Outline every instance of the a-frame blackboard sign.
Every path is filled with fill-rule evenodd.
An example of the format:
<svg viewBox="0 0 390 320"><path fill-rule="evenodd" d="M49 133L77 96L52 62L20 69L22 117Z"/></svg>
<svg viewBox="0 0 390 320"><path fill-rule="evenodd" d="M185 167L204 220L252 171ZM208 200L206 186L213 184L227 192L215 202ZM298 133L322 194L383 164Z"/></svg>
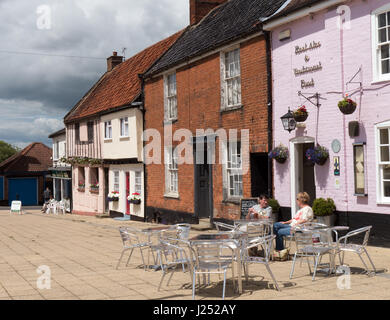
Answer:
<svg viewBox="0 0 390 320"><path fill-rule="evenodd" d="M241 199L240 209L241 215L241 219L246 219L249 209L253 207L254 206L259 204L259 199L257 198L249 198L245 199Z"/></svg>

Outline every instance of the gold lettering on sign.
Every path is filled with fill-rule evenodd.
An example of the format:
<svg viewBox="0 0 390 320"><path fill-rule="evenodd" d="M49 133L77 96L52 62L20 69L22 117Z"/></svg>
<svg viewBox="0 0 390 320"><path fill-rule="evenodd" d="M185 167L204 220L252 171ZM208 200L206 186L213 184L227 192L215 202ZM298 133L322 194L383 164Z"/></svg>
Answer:
<svg viewBox="0 0 390 320"><path fill-rule="evenodd" d="M313 66L307 67L304 66L300 69L295 68L294 71L295 75L297 76L302 75L308 73L319 71L323 69L321 62L317 63L319 64Z"/></svg>
<svg viewBox="0 0 390 320"><path fill-rule="evenodd" d="M303 46L296 46L295 49L295 54L298 55L305 52L316 49L321 47L321 42L320 42L313 41L308 44L307 43Z"/></svg>
<svg viewBox="0 0 390 320"><path fill-rule="evenodd" d="M309 81L301 80L301 88L303 89L308 88L316 86L315 85L314 79L312 77L311 81Z"/></svg>

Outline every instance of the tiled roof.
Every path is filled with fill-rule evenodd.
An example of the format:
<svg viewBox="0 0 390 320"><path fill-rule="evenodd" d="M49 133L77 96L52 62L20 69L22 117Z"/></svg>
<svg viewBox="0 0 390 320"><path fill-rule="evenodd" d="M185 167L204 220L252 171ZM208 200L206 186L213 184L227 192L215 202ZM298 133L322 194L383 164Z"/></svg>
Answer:
<svg viewBox="0 0 390 320"><path fill-rule="evenodd" d="M62 135L66 134L66 129L64 128L60 130L53 133L48 136L49 139Z"/></svg>
<svg viewBox="0 0 390 320"><path fill-rule="evenodd" d="M278 10L287 0L231 0L214 9L198 24L189 28L183 35L146 74L148 76L164 71L188 60L189 59L210 51L223 45L245 36L261 30L260 18L268 17Z"/></svg>
<svg viewBox="0 0 390 320"><path fill-rule="evenodd" d="M14 155L8 159L0 163L0 172L4 173L29 172L37 172L48 171L48 169L52 164L52 149L41 143L36 142L31 144L18 153Z"/></svg>
<svg viewBox="0 0 390 320"><path fill-rule="evenodd" d="M285 2L284 6L283 6L273 15L266 20L267 22L274 19L284 16L303 8L306 7L313 5L320 2L324 2L326 0L290 0Z"/></svg>
<svg viewBox="0 0 390 320"><path fill-rule="evenodd" d="M100 113L106 111L131 104L141 93L141 82L138 75L147 71L180 36L184 30L179 32L159 42L130 58L116 67L111 71L104 74L100 79L78 103L65 117L64 121L69 122L92 116Z"/></svg>

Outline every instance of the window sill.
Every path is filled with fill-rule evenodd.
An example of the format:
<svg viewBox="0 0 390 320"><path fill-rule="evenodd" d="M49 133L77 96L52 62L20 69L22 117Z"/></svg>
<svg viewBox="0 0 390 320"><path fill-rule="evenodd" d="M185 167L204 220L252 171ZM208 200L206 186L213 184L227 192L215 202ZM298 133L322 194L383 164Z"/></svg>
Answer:
<svg viewBox="0 0 390 320"><path fill-rule="evenodd" d="M112 138L108 139L105 138L104 141L104 143L110 143L114 140Z"/></svg>
<svg viewBox="0 0 390 320"><path fill-rule="evenodd" d="M243 109L244 106L242 104L240 105L228 107L225 107L221 108L220 113L227 113L229 112L238 110Z"/></svg>
<svg viewBox="0 0 390 320"><path fill-rule="evenodd" d="M390 77L386 78L380 79L373 79L373 82L372 80L371 85L376 85L383 84L389 82L390 82Z"/></svg>
<svg viewBox="0 0 390 320"><path fill-rule="evenodd" d="M390 205L390 201L377 201L377 205Z"/></svg>
<svg viewBox="0 0 390 320"><path fill-rule="evenodd" d="M125 141L130 140L130 137L128 136L121 136L118 138L122 141Z"/></svg>
<svg viewBox="0 0 390 320"><path fill-rule="evenodd" d="M178 119L171 119L169 120L164 120L164 125L170 125L175 123L178 122Z"/></svg>
<svg viewBox="0 0 390 320"><path fill-rule="evenodd" d="M231 204L240 205L241 203L241 198L228 198L230 199L223 200L222 203L225 204Z"/></svg>
<svg viewBox="0 0 390 320"><path fill-rule="evenodd" d="M164 194L164 198L173 199L180 200L179 194Z"/></svg>

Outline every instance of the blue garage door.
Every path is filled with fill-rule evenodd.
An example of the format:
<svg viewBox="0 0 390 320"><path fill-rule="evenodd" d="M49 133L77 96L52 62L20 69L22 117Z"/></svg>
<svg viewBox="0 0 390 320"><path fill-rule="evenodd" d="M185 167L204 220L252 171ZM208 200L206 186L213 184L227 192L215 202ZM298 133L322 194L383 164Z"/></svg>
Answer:
<svg viewBox="0 0 390 320"><path fill-rule="evenodd" d="M9 190L8 194L9 198L9 205L11 205L11 202L15 200L21 200L23 206L29 206L38 205L37 192L37 178L25 178L21 179L8 179Z"/></svg>
<svg viewBox="0 0 390 320"><path fill-rule="evenodd" d="M4 200L4 177L0 177L0 200Z"/></svg>

